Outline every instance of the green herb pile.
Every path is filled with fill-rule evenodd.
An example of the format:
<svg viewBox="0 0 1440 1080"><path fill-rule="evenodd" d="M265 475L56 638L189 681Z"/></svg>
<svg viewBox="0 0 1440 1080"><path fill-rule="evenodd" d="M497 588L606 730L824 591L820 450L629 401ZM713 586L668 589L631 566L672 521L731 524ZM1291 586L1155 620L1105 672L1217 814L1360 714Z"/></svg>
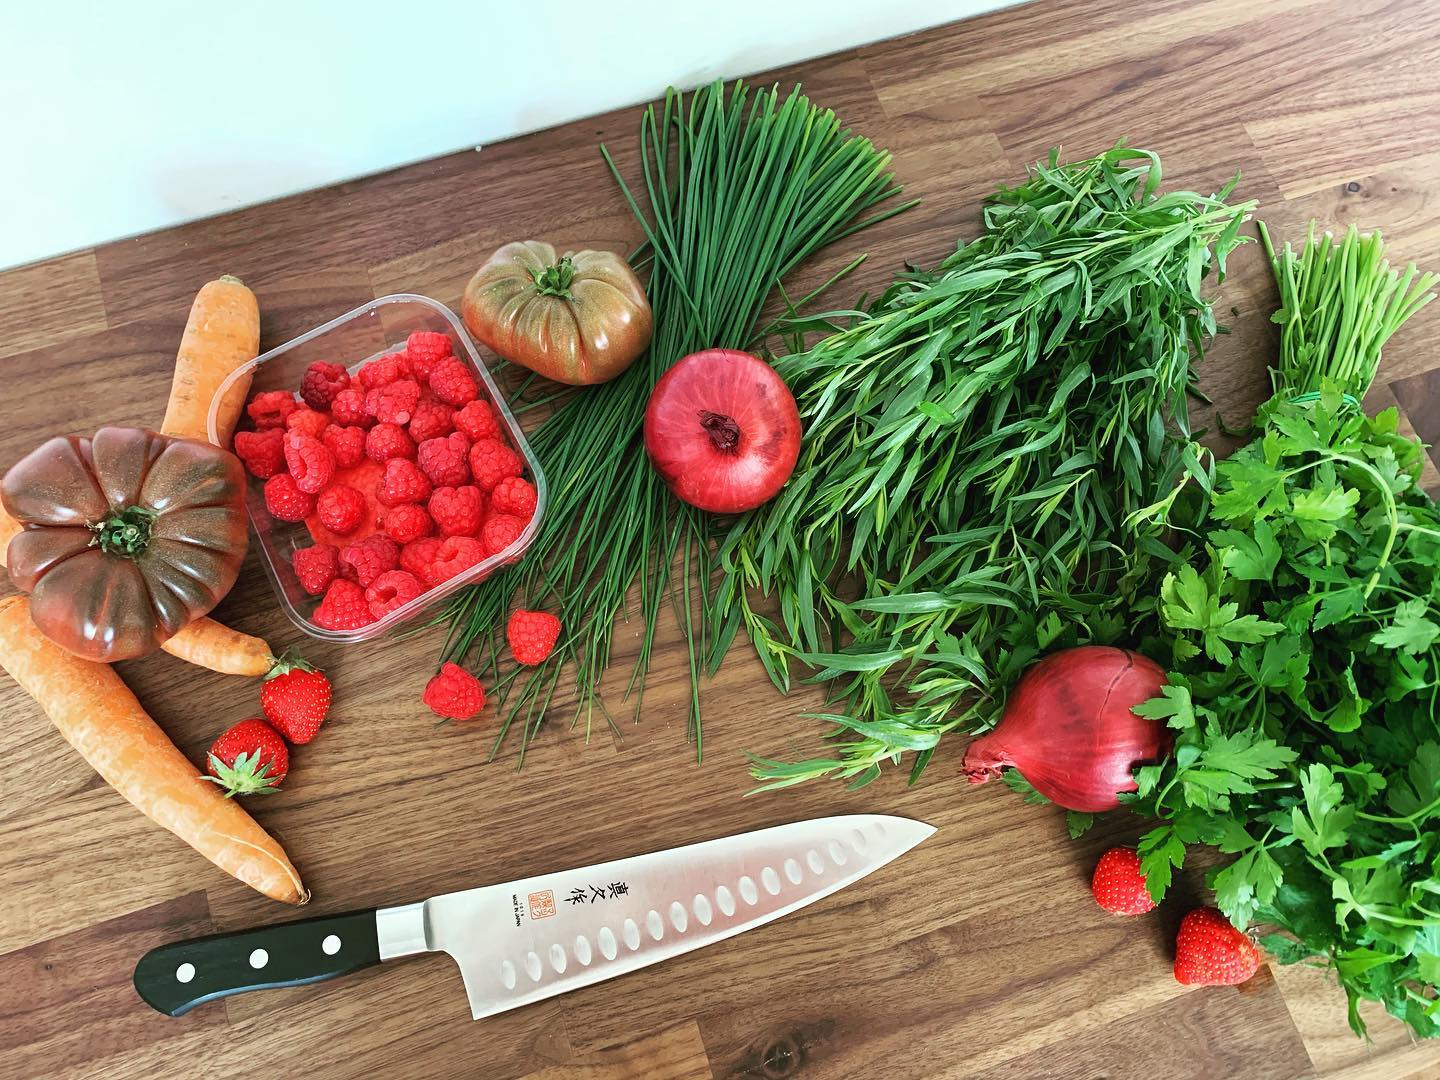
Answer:
<svg viewBox="0 0 1440 1080"><path fill-rule="evenodd" d="M1212 197L1160 190L1161 162L1154 154L1122 147L1075 164L1039 163L1020 186L999 190L984 209L984 232L931 271L912 271L863 311L793 322L792 331L833 330L813 347L775 361L799 404L805 435L797 470L779 498L737 522L720 551L727 575L711 603L715 663L742 624L777 685L788 689L794 664L828 684L837 741L833 756L793 763L756 760L753 774L771 788L832 774L861 785L877 776L882 764L914 751L913 779L947 731L981 729L995 722L1005 689L1037 652L1062 645L1123 638L1137 598L1148 594L1175 555L1157 539L1160 519L1188 476L1209 483L1188 429L1186 401L1194 361L1216 324L1201 285L1208 274L1219 278L1252 204L1227 205L1229 187ZM747 588L776 598L778 620L751 602Z"/></svg>
<svg viewBox="0 0 1440 1080"><path fill-rule="evenodd" d="M1260 437L1219 465L1199 558L1165 576L1157 606L1163 634L1143 650L1170 666L1170 687L1137 710L1175 728L1175 752L1165 763L1137 770L1139 792L1126 798L1138 812L1161 819L1139 845L1149 889L1158 899L1193 842L1211 845L1232 859L1211 876L1218 906L1237 924L1271 923L1284 930L1261 941L1279 962L1311 960L1332 966L1351 1003L1351 1025L1363 1033L1356 1002L1373 998L1423 1036L1440 1036L1440 852L1440 508L1417 486L1424 458L1420 444L1399 434L1393 409L1369 419L1359 409L1386 338L1429 299L1434 276L1393 272L1383 260L1379 237L1315 238L1298 255L1287 248L1273 260L1281 293L1282 355L1273 375L1277 396L1260 411Z"/></svg>
<svg viewBox="0 0 1440 1080"><path fill-rule="evenodd" d="M642 689L659 612L674 602L691 650L691 733L701 753L698 695L694 691L707 628L690 617L712 568L713 548L705 542L710 525L705 516L674 501L649 465L640 436L646 402L659 376L680 357L704 347L744 347L751 341L764 302L786 275L817 250L913 204L882 206L900 192L890 177L889 155L844 128L833 112L815 107L801 92L751 91L740 83L705 86L688 97L673 90L643 115L639 139L645 206L606 157L649 241L639 264L647 264L655 330L648 353L614 381L568 396L529 438L546 474L550 500L541 529L523 563L459 595L443 615L450 627L444 658L459 660L476 644L486 646L502 719L496 750L517 718L522 722L521 753L540 727L564 669L573 664L578 706L588 728L598 701L599 683L610 659L613 626L638 584L643 640L629 687ZM566 630L552 657L541 667L498 674L493 634L516 599L561 611Z"/></svg>

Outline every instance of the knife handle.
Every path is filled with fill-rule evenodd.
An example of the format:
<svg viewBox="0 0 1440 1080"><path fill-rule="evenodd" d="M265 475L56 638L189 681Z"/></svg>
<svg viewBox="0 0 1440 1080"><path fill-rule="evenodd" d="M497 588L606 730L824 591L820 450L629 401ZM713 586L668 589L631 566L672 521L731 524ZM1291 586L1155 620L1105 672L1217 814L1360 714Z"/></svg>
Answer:
<svg viewBox="0 0 1440 1080"><path fill-rule="evenodd" d="M206 1001L246 991L312 983L355 971L381 962L375 909L320 917L253 930L207 936L156 947L138 960L133 983L140 997L158 1011L175 1017Z"/></svg>

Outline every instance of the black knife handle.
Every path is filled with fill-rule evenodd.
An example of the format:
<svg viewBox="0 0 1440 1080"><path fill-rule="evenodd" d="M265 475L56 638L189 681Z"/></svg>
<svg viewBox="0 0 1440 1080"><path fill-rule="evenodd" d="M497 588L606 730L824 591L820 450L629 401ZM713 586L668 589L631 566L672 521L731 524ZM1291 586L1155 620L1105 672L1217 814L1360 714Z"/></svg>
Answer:
<svg viewBox="0 0 1440 1080"><path fill-rule="evenodd" d="M374 909L299 921L261 929L214 935L160 946L141 957L134 972L134 985L140 997L156 1010L177 1017L203 1002L246 991L311 983L342 975L381 962Z"/></svg>

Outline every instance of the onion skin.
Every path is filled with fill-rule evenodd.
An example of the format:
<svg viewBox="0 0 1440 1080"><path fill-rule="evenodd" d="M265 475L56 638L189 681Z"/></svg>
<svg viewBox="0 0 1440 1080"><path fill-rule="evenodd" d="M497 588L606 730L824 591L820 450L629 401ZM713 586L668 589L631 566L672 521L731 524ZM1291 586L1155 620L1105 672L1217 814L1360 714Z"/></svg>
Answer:
<svg viewBox="0 0 1440 1080"><path fill-rule="evenodd" d="M1108 646L1082 646L1053 654L1030 666L1015 686L998 727L969 744L962 767L970 783L982 783L1014 766L1035 789L1061 807L1079 812L1100 812L1119 808L1118 793L1137 790L1131 771L1139 765L1157 762L1170 751L1170 733L1162 722L1138 717L1131 708L1158 695L1167 678L1161 667L1139 653Z"/></svg>
<svg viewBox="0 0 1440 1080"><path fill-rule="evenodd" d="M652 464L676 498L711 513L732 514L754 509L778 493L793 472L801 444L801 423L794 397L774 369L758 357L737 350L709 349L684 357L664 374L652 392L644 418L644 442Z"/></svg>

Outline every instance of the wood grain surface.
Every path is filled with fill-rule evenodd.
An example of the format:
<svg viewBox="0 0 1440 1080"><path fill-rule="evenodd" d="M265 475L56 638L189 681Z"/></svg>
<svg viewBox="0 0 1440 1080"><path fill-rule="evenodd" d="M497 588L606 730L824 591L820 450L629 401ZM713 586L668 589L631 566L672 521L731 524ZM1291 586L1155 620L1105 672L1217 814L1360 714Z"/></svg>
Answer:
<svg viewBox="0 0 1440 1080"><path fill-rule="evenodd" d="M914 789L896 772L856 794L828 785L749 798L743 751L789 756L814 748L813 692L778 696L742 644L703 692L708 754L698 769L685 739L686 669L674 628L664 627L641 718L616 739L567 729L559 712L519 773L508 755L488 761L494 719L436 728L418 700L440 644L436 632L362 647L308 649L336 681L334 715L317 741L296 751L287 789L254 809L305 874L316 914L389 903L816 815L883 810L933 822L939 833L894 864L779 923L608 983L475 1024L453 964L441 955L388 965L324 985L236 997L170 1020L144 1007L128 982L136 957L161 941L291 918L146 822L93 775L13 684L0 679L0 1078L233 1076L571 1078L843 1077L1440 1077L1440 1047L1414 1044L1400 1026L1371 1009L1372 1043L1349 1035L1340 991L1316 970L1267 968L1241 989L1181 988L1169 974L1175 921L1204 891L1192 875L1159 915L1126 921L1105 915L1090 899L1086 877L1099 851L1140 831L1121 815L1071 843L1059 813L1025 806L999 785L964 786L958 742L943 749ZM1163 0L1152 3L1044 1L765 75L796 82L895 155L895 173L923 206L818 258L805 272L815 280L868 249L854 289L880 287L907 261L934 262L975 229L980 199L1055 145L1077 158L1124 138L1162 153L1169 184L1210 192L1236 172L1276 234L1295 237L1306 219L1385 230L1393 257L1440 269L1440 4L1367 0ZM470 272L501 241L536 236L563 246L631 247L639 235L595 148L604 138L633 176L638 108L0 274L0 350L5 372L0 468L52 433L88 432L102 423L158 424L185 315L198 285L224 272L240 275L260 296L265 349L387 291L419 291L455 306ZM1275 296L1257 245L1236 254L1218 309L1231 329L1206 361L1204 382L1225 417L1244 418L1263 395ZM255 682L198 672L160 653L120 668L142 701L192 759L228 724L259 711ZM1440 308L1430 308L1389 349L1372 404L1398 404L1413 431L1440 442ZM217 616L280 647L297 642L254 558ZM624 681L640 629L620 625L614 686Z"/></svg>

